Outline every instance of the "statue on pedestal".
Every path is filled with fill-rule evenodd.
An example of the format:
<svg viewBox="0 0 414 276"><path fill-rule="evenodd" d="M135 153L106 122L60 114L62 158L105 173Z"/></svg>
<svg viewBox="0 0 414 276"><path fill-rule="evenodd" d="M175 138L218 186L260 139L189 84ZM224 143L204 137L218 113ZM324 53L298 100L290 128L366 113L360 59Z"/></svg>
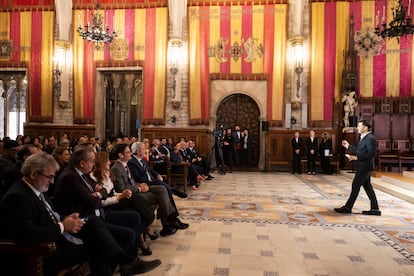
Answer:
<svg viewBox="0 0 414 276"><path fill-rule="evenodd" d="M343 132L345 132L352 131L352 127L354 127L354 124L350 124L350 119L354 119L355 117L354 113L355 109L358 104L358 103L355 98L355 91L352 91L348 93L350 94L346 94L342 97L342 101L344 104L344 117L343 122L344 120L344 125Z"/></svg>

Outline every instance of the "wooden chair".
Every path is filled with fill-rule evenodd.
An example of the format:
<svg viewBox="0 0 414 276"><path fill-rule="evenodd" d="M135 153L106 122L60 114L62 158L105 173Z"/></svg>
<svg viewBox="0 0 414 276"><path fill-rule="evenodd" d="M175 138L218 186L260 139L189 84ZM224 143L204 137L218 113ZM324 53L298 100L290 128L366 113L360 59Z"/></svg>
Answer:
<svg viewBox="0 0 414 276"><path fill-rule="evenodd" d="M183 184L183 190L186 194L187 190L188 180L188 169L191 164L187 162L172 162L168 160L167 161L167 176L168 182L172 187L173 185L174 184L179 183ZM181 166L183 169L183 173L173 173L172 170L172 166Z"/></svg>
<svg viewBox="0 0 414 276"><path fill-rule="evenodd" d="M404 167L402 166L407 165L411 168L412 165L414 165L414 151L412 148L412 143L408 140L395 140L394 143L396 148L397 146L399 153L399 171L402 172Z"/></svg>
<svg viewBox="0 0 414 276"><path fill-rule="evenodd" d="M28 257L25 265L26 267L26 275L30 275L39 276L43 275L43 258L51 255L55 253L56 249L56 244L53 242L48 242L42 243L32 246L23 246L18 244L13 241L9 240L0 240L0 255L19 255ZM24 263L21 264L24 265Z"/></svg>
<svg viewBox="0 0 414 276"><path fill-rule="evenodd" d="M382 168L382 165L387 164L391 169L392 165L398 165L399 163L399 159L398 150L394 149L396 148L392 146L392 144L390 140L377 140L377 152L379 169L381 172Z"/></svg>
<svg viewBox="0 0 414 276"><path fill-rule="evenodd" d="M20 261L21 265L25 267L25 275L36 276L43 276L43 258L47 257L55 253L57 248L55 242L47 242L41 243L31 246L26 246L20 245L10 240L0 240L0 255L8 255L6 256L15 255L22 256ZM86 276L90 275L90 270L88 262L83 262L72 267L62 270L58 272L57 276ZM23 263L26 258L26 264Z"/></svg>

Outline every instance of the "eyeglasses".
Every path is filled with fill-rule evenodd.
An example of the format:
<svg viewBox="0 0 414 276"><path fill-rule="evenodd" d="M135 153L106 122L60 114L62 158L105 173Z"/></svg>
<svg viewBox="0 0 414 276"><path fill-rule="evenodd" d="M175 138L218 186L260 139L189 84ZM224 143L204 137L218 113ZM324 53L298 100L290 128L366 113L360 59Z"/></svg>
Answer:
<svg viewBox="0 0 414 276"><path fill-rule="evenodd" d="M129 151L124 151L124 154L131 154L133 152Z"/></svg>
<svg viewBox="0 0 414 276"><path fill-rule="evenodd" d="M38 174L49 179L50 180L54 179L56 176L57 175L45 175L41 173Z"/></svg>

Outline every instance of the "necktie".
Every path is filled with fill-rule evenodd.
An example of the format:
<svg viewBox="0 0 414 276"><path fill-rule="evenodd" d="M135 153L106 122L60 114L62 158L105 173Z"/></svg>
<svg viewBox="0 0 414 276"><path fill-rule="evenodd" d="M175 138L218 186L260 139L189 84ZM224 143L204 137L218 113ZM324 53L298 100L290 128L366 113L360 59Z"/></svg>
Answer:
<svg viewBox="0 0 414 276"><path fill-rule="evenodd" d="M86 185L92 194L93 193L96 191L92 188L92 186L90 182L89 182L88 178L84 173L81 177L83 181ZM103 208L98 208L100 209L95 209L95 215L99 217L100 215L104 220L105 218L105 214L103 210Z"/></svg>
<svg viewBox="0 0 414 276"><path fill-rule="evenodd" d="M43 194L42 192L39 196L40 201L42 202L48 212L50 216L56 225L59 221L60 223L60 215L56 212L53 211L51 207L45 199ZM80 239L71 235L70 233L64 232L62 234L66 240L73 243L77 245L83 244L83 241Z"/></svg>
<svg viewBox="0 0 414 276"><path fill-rule="evenodd" d="M128 179L131 186L131 191L134 192L138 192L138 189L136 187L135 182L132 177L129 169L128 166L125 166L125 170L127 174Z"/></svg>
<svg viewBox="0 0 414 276"><path fill-rule="evenodd" d="M141 166L143 167L146 174L149 182L152 182L152 177L148 170L148 169L142 160L138 160Z"/></svg>

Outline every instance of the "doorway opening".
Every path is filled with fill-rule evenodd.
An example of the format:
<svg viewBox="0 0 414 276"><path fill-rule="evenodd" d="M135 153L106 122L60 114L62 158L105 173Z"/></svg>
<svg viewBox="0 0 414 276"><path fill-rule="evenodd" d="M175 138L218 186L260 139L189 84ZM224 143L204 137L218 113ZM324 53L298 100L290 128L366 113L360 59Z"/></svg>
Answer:
<svg viewBox="0 0 414 276"><path fill-rule="evenodd" d="M95 98L96 121L96 134L105 136L105 139L110 139L114 137L131 136L139 137L139 130L141 126L141 122L143 105L142 76L142 70L135 68L129 70L123 68L119 70L113 68L97 69L97 89L101 90L95 94L104 96Z"/></svg>
<svg viewBox="0 0 414 276"><path fill-rule="evenodd" d="M242 129L246 128L249 132L250 142L250 154L248 162L248 168L258 167L260 151L260 111L258 105L251 97L241 93L233 93L222 100L217 108L216 117L216 129L219 129L221 124L225 128L230 128L234 130L234 126L238 125Z"/></svg>

